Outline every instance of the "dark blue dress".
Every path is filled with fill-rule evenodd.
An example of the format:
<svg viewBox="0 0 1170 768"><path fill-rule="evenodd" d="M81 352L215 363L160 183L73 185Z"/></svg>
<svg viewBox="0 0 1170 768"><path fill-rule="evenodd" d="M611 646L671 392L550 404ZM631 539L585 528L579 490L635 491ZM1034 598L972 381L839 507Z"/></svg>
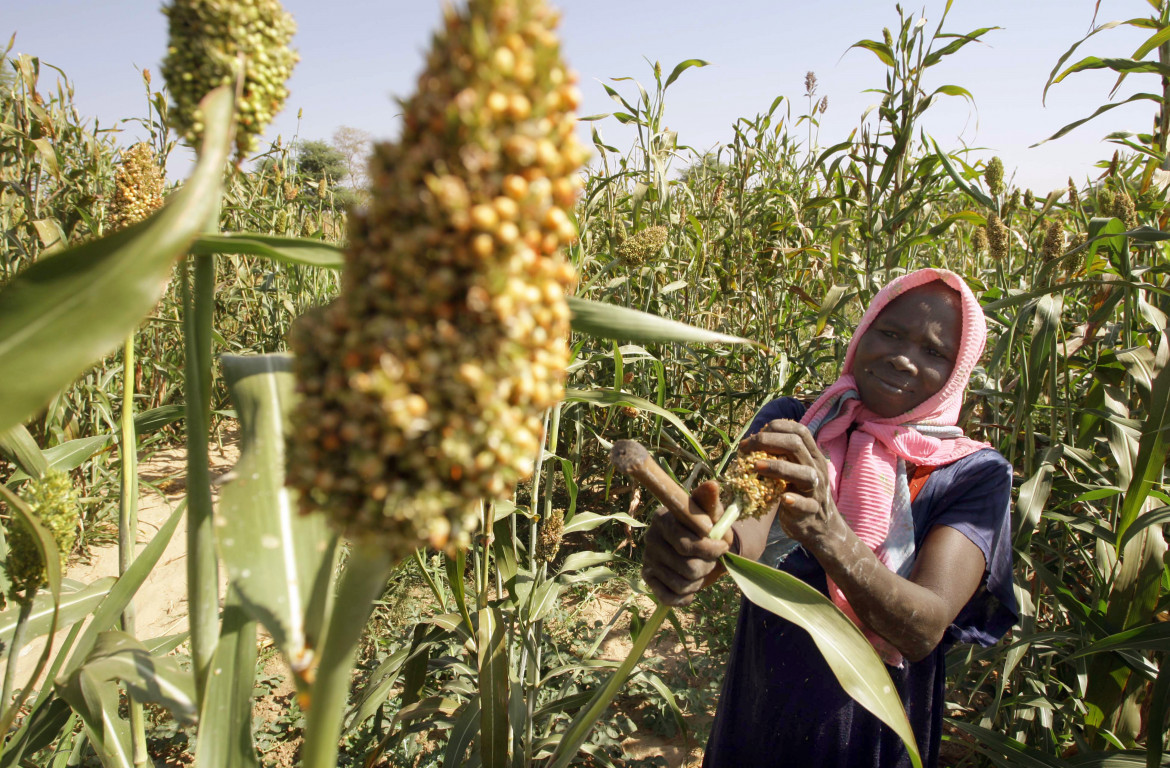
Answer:
<svg viewBox="0 0 1170 768"><path fill-rule="evenodd" d="M719 705L703 762L704 768L762 768L785 766L800 768L910 768L909 755L897 735L844 693L806 631L744 599L742 604ZM937 764L943 718L946 648L956 642L993 644L1016 622L1017 608L1012 585L1010 518L1011 465L997 452L988 448L932 472L912 506L918 547L933 526L946 525L962 532L982 550L988 564L982 585L948 629L941 644L925 659L888 669L902 697L926 767ZM827 594L824 571L814 558L798 547L779 567ZM748 431L751 435L773 419L800 419L806 409L791 397L771 401L759 412Z"/></svg>

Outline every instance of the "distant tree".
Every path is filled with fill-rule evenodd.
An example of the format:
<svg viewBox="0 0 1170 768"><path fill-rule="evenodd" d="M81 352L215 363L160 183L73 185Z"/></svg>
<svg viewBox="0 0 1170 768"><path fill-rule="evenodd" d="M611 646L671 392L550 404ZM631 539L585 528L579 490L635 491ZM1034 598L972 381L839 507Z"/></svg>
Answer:
<svg viewBox="0 0 1170 768"><path fill-rule="evenodd" d="M364 188L368 182L366 167L373 140L371 134L364 130L350 126L342 125L336 129L331 140L332 146L344 156L348 181L349 185L355 188Z"/></svg>
<svg viewBox="0 0 1170 768"><path fill-rule="evenodd" d="M706 154L682 170L679 176L681 182L686 183L701 182L710 179L719 180L727 178L730 172L730 166L722 161L717 153L711 152Z"/></svg>
<svg viewBox="0 0 1170 768"><path fill-rule="evenodd" d="M331 186L339 183L346 178L348 172L345 156L337 149L325 141L315 140L307 140L301 142L298 147L296 160L298 173L307 180L319 180L325 178Z"/></svg>

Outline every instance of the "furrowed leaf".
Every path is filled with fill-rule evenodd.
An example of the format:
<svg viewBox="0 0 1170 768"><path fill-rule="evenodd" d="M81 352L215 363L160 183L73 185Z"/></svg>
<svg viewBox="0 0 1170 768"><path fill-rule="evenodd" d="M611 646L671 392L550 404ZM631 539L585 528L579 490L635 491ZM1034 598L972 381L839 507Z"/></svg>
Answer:
<svg viewBox="0 0 1170 768"><path fill-rule="evenodd" d="M199 768L251 768L258 765L252 738L252 699L258 650L256 641L258 624L241 605L236 590L230 590L223 614L222 629L213 657L199 718L199 738L196 745L196 763Z"/></svg>
<svg viewBox="0 0 1170 768"><path fill-rule="evenodd" d="M480 728L479 753L486 768L508 768L509 724L508 702L509 698L509 669L508 634L496 608L489 607L479 610L477 633L478 657L478 678L480 694Z"/></svg>
<svg viewBox="0 0 1170 768"><path fill-rule="evenodd" d="M299 515L294 492L284 486L285 447L288 431L288 416L295 401L291 356L285 353L251 356L222 356L224 376L241 425L241 456L234 470L234 478L222 488L214 536L229 579L238 592L242 607L266 626L295 671L308 664L305 615L312 590L321 569L331 563L331 535L322 515Z"/></svg>
<svg viewBox="0 0 1170 768"><path fill-rule="evenodd" d="M48 464L33 437L23 425L17 424L0 434L0 453L10 458L24 474L30 477L40 478L48 468Z"/></svg>

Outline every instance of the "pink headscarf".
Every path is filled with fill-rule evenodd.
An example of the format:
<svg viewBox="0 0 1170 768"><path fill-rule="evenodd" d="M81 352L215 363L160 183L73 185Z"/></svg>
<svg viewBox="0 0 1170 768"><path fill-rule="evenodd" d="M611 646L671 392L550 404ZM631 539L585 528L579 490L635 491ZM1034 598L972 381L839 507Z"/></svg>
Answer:
<svg viewBox="0 0 1170 768"><path fill-rule="evenodd" d="M823 419L835 407L840 409L835 417L819 426L815 440L829 458L828 477L837 509L855 533L889 567L881 547L889 535L899 457L912 465L936 467L951 463L988 446L964 436L945 438L925 434L932 427L955 427L969 378L983 351L986 340L986 325L981 305L959 275L943 269L922 269L891 281L874 297L851 340L839 379L820 396L800 421L807 426ZM940 391L907 413L889 418L880 417L855 398L842 399L843 394L858 392L852 369L857 345L876 317L895 299L909 290L938 279L961 294L961 339L953 371ZM899 665L902 657L892 645L864 627L837 586L830 580L828 585L831 598L866 634L887 663Z"/></svg>

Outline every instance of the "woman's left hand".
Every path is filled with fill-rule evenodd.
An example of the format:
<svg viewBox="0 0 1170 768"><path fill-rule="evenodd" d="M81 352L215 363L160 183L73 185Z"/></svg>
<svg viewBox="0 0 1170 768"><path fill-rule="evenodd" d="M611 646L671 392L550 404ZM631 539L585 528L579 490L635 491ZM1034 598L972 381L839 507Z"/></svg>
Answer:
<svg viewBox="0 0 1170 768"><path fill-rule="evenodd" d="M785 480L796 492L789 491L781 495L777 514L784 531L803 544L830 531L830 523L837 513L828 478L828 462L807 427L797 421L778 419L770 422L760 431L740 443L739 451L745 453L762 451L772 455L772 459L758 461L755 468L761 476Z"/></svg>

